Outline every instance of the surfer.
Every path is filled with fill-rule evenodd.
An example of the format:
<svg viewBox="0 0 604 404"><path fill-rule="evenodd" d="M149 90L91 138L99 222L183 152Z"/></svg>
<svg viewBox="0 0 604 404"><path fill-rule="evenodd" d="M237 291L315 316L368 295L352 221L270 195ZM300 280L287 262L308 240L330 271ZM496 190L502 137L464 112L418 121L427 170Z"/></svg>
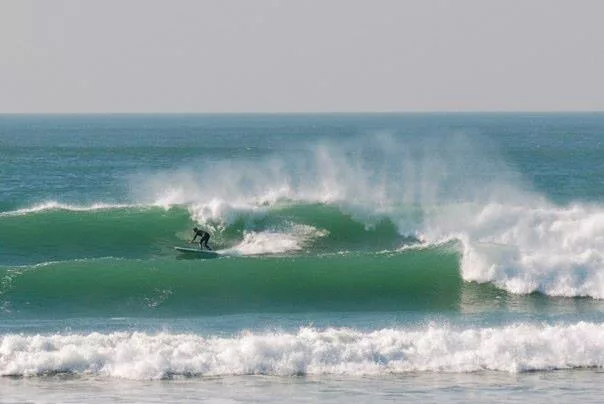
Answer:
<svg viewBox="0 0 604 404"><path fill-rule="evenodd" d="M191 239L191 243L194 243L195 239L199 236L200 238L199 242L200 246L200 249L203 249L204 245L208 250L212 250L208 245L208 240L210 239L210 235L208 232L201 230L196 227L193 230L195 234L192 240Z"/></svg>

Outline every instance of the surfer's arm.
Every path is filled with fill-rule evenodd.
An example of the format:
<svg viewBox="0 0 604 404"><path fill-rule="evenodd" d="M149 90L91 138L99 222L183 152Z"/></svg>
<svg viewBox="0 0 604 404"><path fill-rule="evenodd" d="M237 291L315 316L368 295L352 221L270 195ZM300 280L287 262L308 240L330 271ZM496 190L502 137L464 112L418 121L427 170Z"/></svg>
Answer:
<svg viewBox="0 0 604 404"><path fill-rule="evenodd" d="M197 234L195 234L195 235L191 241L190 243L193 243L197 237Z"/></svg>

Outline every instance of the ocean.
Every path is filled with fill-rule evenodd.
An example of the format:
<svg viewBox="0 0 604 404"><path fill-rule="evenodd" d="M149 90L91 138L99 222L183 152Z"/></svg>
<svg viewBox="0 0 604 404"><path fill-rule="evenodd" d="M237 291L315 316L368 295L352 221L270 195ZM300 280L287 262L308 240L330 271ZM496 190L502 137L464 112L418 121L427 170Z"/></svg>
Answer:
<svg viewBox="0 0 604 404"><path fill-rule="evenodd" d="M599 402L604 392L604 114L422 113L416 114L30 115L0 115L0 403L137 402L327 402L334 403L420 400L427 403L494 402ZM209 259L176 251L174 247L192 247L193 226L208 231L218 257Z"/></svg>

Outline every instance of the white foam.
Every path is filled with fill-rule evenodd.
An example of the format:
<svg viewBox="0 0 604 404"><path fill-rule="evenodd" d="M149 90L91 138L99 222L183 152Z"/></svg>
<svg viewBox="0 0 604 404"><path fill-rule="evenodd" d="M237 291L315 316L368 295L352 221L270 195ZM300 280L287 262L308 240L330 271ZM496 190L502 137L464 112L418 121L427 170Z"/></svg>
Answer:
<svg viewBox="0 0 604 404"><path fill-rule="evenodd" d="M146 205L134 204L112 204L99 202L89 205L79 205L60 203L56 201L48 201L30 207L6 212L0 212L0 216L18 216L47 211L73 211L78 212L102 210L119 209L135 207L142 207Z"/></svg>
<svg viewBox="0 0 604 404"><path fill-rule="evenodd" d="M316 229L312 226L296 224L290 224L288 229L283 231L266 231L260 232L248 231L244 233L244 237L242 242L230 249L225 251L230 254L251 255L274 254L280 254L290 252L302 251L306 245L315 239L326 236L329 233L325 230Z"/></svg>
<svg viewBox="0 0 604 404"><path fill-rule="evenodd" d="M490 204L477 211L473 217L469 217L459 237L464 245L462 265L462 275L466 281L491 282L513 293L525 294L537 291L554 296L587 296L604 299L604 208L577 204L567 207L558 207L547 204L532 206L519 206L496 204Z"/></svg>
<svg viewBox="0 0 604 404"><path fill-rule="evenodd" d="M385 329L369 332L347 329L326 329L302 328L296 333L280 332L254 333L248 332L232 337L204 337L192 334L154 334L121 332L107 334L31 335L12 334L0 336L0 375L32 376L62 372L97 375L130 379L159 379L176 375L198 375L202 376L258 374L287 376L292 375L377 375L413 372L472 372L488 370L516 373L526 371L600 367L604 367L604 324L582 323L568 325L539 325L517 324L504 327L455 330L448 327L431 326L418 330Z"/></svg>

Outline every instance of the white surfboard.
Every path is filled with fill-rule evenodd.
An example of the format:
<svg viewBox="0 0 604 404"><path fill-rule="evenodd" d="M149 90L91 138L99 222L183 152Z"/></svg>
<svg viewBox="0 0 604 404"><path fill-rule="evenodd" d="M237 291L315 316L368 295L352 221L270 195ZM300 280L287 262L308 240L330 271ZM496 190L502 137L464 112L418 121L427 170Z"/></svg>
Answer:
<svg viewBox="0 0 604 404"><path fill-rule="evenodd" d="M174 248L174 249L182 253L189 254L193 254L200 257L207 258L216 258L222 255L215 251L205 250L204 250L197 248L175 247Z"/></svg>

